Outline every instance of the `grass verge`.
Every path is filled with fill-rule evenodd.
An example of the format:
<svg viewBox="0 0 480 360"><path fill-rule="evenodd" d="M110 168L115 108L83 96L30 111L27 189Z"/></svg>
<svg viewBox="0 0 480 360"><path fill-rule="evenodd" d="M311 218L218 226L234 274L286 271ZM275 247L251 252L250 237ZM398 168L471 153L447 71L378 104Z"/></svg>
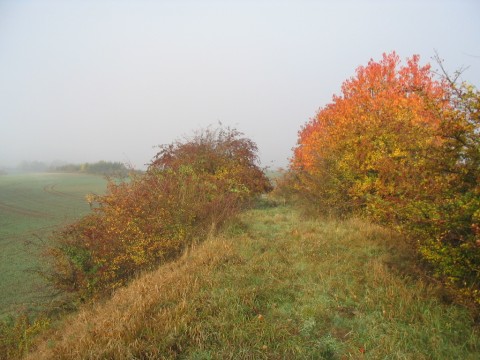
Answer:
<svg viewBox="0 0 480 360"><path fill-rule="evenodd" d="M102 304L93 305L68 318L53 331L44 335L28 358L33 359L336 359L378 358L399 359L477 359L480 353L480 340L471 315L465 308L440 301L438 288L415 275L412 254L396 234L356 219L345 221L315 221L302 219L298 212L288 207L265 207L243 213L238 222L231 225L223 236L207 241L184 255L181 259L140 277Z"/></svg>

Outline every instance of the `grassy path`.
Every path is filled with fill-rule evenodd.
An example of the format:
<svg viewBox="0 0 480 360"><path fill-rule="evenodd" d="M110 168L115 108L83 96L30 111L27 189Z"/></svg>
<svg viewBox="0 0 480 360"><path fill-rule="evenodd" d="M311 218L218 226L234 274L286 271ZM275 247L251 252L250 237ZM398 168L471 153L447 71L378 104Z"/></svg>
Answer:
<svg viewBox="0 0 480 360"><path fill-rule="evenodd" d="M387 231L358 220L336 221L306 221L290 207L265 208L247 212L220 237L206 241L177 261L139 278L128 287L117 292L111 300L84 310L68 319L42 343L31 359L111 359L156 358L207 359L478 359L480 354L480 339L467 310L455 305L442 303L438 297L438 289L423 282L414 275L408 249L398 247L401 239Z"/></svg>

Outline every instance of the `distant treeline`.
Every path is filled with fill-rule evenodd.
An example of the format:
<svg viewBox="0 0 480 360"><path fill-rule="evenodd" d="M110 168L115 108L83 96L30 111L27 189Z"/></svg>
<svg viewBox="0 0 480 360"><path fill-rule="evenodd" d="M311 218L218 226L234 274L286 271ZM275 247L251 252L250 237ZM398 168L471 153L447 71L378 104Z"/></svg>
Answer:
<svg viewBox="0 0 480 360"><path fill-rule="evenodd" d="M94 163L70 164L55 167L54 171L63 172L76 172L93 174L114 175L126 175L131 171L123 163L119 162L109 162L104 160Z"/></svg>

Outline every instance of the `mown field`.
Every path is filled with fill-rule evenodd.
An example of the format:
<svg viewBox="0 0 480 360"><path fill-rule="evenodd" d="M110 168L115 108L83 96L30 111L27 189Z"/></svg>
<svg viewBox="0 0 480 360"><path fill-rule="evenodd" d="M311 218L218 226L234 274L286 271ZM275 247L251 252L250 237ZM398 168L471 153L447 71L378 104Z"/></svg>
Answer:
<svg viewBox="0 0 480 360"><path fill-rule="evenodd" d="M85 199L85 195L89 193L104 193L106 186L106 181L103 177L81 174L70 174L42 173L40 174L16 174L0 176L0 317L21 310L31 308L48 301L47 290L40 277L31 271L39 266L41 259L39 252L41 243L47 241L50 235L57 227L70 222L89 211L89 206Z"/></svg>

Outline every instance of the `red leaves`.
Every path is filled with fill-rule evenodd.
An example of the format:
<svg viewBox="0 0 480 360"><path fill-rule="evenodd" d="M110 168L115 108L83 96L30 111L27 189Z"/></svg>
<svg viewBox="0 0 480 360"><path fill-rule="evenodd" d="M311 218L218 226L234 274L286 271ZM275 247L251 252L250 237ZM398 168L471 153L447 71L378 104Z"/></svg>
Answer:
<svg viewBox="0 0 480 360"><path fill-rule="evenodd" d="M194 239L201 239L210 231L223 223L241 209L244 203L270 187L270 183L256 163L256 146L251 140L244 138L236 130L220 129L216 131L206 130L199 133L193 139L164 146L154 160L145 174L133 176L129 181L121 183L109 182L106 195L90 198L96 205L92 213L69 226L59 235L56 248L51 251L54 268L53 280L56 286L66 291L77 292L86 297L121 286L135 273L177 256Z"/></svg>

